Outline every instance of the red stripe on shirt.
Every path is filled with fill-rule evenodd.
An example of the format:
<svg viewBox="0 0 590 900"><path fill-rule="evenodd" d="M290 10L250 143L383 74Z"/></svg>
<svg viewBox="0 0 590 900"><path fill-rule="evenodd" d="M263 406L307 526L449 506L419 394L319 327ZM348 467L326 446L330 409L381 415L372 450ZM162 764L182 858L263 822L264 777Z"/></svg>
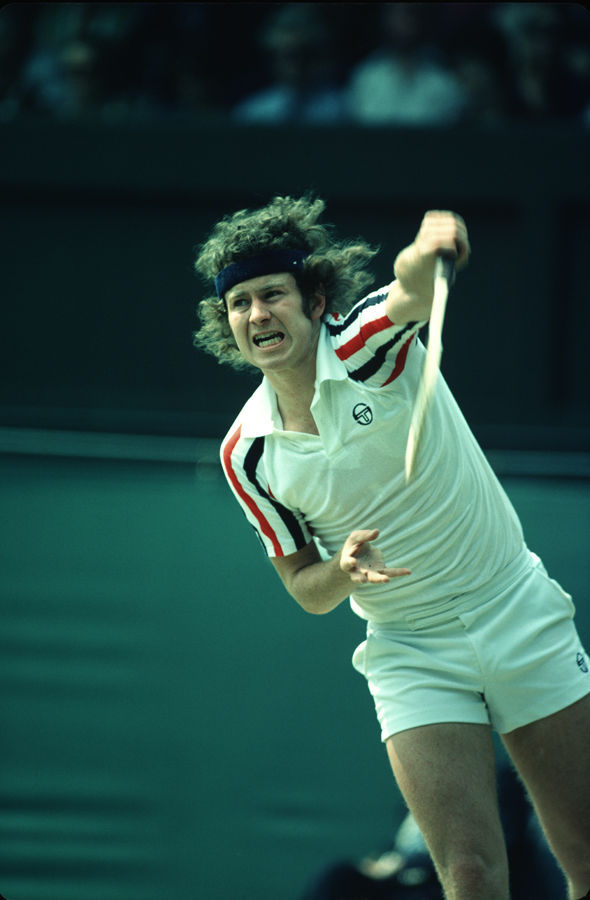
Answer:
<svg viewBox="0 0 590 900"><path fill-rule="evenodd" d="M393 326L393 324L387 315L380 317L362 325L358 334L336 349L336 353L339 358L344 361L353 355L364 346L369 338L374 335Z"/></svg>
<svg viewBox="0 0 590 900"><path fill-rule="evenodd" d="M223 451L223 460L225 470L230 481L236 492L256 518L260 526L261 531L272 543L276 556L283 556L284 554L276 534L268 521L260 509L249 494L245 491L238 478L233 467L231 456L241 436L241 424L236 431L231 437L226 444Z"/></svg>
<svg viewBox="0 0 590 900"><path fill-rule="evenodd" d="M412 334L399 351L396 358L396 362L393 371L387 380L381 385L382 387L387 385L397 378L403 371L406 361L408 352L412 342L416 334Z"/></svg>

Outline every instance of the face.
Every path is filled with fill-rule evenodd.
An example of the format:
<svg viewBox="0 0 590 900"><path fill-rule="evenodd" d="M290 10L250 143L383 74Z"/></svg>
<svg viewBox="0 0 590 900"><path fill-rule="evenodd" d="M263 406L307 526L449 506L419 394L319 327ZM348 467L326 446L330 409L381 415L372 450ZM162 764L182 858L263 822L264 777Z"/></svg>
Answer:
<svg viewBox="0 0 590 900"><path fill-rule="evenodd" d="M282 371L301 371L302 367L315 367L315 354L320 327L320 318L325 307L325 298L319 293L311 305L310 318L303 311L303 299L294 277L289 273L279 273L249 279L234 286L226 294L229 323L239 349L246 360L266 373Z"/></svg>

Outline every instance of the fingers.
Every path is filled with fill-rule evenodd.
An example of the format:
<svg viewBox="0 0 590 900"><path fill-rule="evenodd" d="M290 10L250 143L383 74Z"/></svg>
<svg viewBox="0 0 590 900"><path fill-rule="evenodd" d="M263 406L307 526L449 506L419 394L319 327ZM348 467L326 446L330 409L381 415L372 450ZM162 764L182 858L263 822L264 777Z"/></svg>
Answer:
<svg viewBox="0 0 590 900"><path fill-rule="evenodd" d="M422 255L430 255L443 251L456 254L456 266L459 270L466 265L470 254L470 246L466 224L463 218L459 215L450 211L432 210L425 213L416 241Z"/></svg>
<svg viewBox="0 0 590 900"><path fill-rule="evenodd" d="M360 567L357 571L349 573L352 580L356 583L362 584L366 583L379 584L387 583L393 578L411 575L411 570L404 568L388 568L380 570L374 570Z"/></svg>
<svg viewBox="0 0 590 900"><path fill-rule="evenodd" d="M346 543L350 542L355 545L359 545L365 543L375 540L379 535L379 529L359 529L351 533L348 538Z"/></svg>
<svg viewBox="0 0 590 900"><path fill-rule="evenodd" d="M377 572L373 569L360 569L356 572L351 573L352 580L357 584L385 584L393 578L400 578L405 575L412 575L411 569L398 569L383 569Z"/></svg>
<svg viewBox="0 0 590 900"><path fill-rule="evenodd" d="M355 583L361 584L368 583L387 583L390 579L411 574L408 568L390 567L385 565L381 551L371 543L379 536L379 529L360 529L351 533L343 546L340 557L340 567L350 578Z"/></svg>
<svg viewBox="0 0 590 900"><path fill-rule="evenodd" d="M396 567L394 568L384 568L383 572L388 578L392 578L404 576L411 574L411 570L405 567Z"/></svg>
<svg viewBox="0 0 590 900"><path fill-rule="evenodd" d="M355 531L350 534L345 543L342 552L342 560L356 565L356 557L362 554L366 548L366 545L377 538L379 534L379 529L361 529Z"/></svg>

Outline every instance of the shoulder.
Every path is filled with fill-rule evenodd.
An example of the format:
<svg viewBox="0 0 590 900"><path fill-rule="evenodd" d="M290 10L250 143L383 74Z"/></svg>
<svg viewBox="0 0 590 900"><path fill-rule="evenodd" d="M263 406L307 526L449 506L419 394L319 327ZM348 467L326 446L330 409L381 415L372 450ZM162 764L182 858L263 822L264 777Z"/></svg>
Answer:
<svg viewBox="0 0 590 900"><path fill-rule="evenodd" d="M327 315L324 319L324 323L330 336L335 344L340 343L365 327L371 322L381 321L380 323L383 328L393 325L389 320L385 321L386 314L385 309L385 303L389 290L389 284L372 292L359 301L345 314L334 313Z"/></svg>
<svg viewBox="0 0 590 900"><path fill-rule="evenodd" d="M265 436L252 436L244 435L242 422L236 421L233 427L229 430L220 447L220 459L225 478L233 489L242 499L247 500L247 496L255 496L259 491L260 479L264 479L264 462Z"/></svg>
<svg viewBox="0 0 590 900"><path fill-rule="evenodd" d="M364 383L373 387L385 387L395 381L403 373L409 351L423 322L408 322L398 325L392 322L387 314L386 301L390 286L388 285L370 294L353 307L344 317L333 316L325 323L334 353L347 370L349 378L358 383Z"/></svg>
<svg viewBox="0 0 590 900"><path fill-rule="evenodd" d="M256 439L257 426L259 426L261 418L264 414L264 397L261 384L244 404L223 438L220 448L220 456L223 464L230 458L237 460L243 458L246 453Z"/></svg>

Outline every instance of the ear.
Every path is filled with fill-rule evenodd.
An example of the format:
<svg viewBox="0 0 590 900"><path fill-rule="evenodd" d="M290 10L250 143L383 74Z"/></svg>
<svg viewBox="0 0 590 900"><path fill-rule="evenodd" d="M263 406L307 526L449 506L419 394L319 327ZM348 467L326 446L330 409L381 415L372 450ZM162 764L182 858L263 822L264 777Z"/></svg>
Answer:
<svg viewBox="0 0 590 900"><path fill-rule="evenodd" d="M314 293L311 305L311 319L314 320L320 319L326 309L326 296L322 285Z"/></svg>

